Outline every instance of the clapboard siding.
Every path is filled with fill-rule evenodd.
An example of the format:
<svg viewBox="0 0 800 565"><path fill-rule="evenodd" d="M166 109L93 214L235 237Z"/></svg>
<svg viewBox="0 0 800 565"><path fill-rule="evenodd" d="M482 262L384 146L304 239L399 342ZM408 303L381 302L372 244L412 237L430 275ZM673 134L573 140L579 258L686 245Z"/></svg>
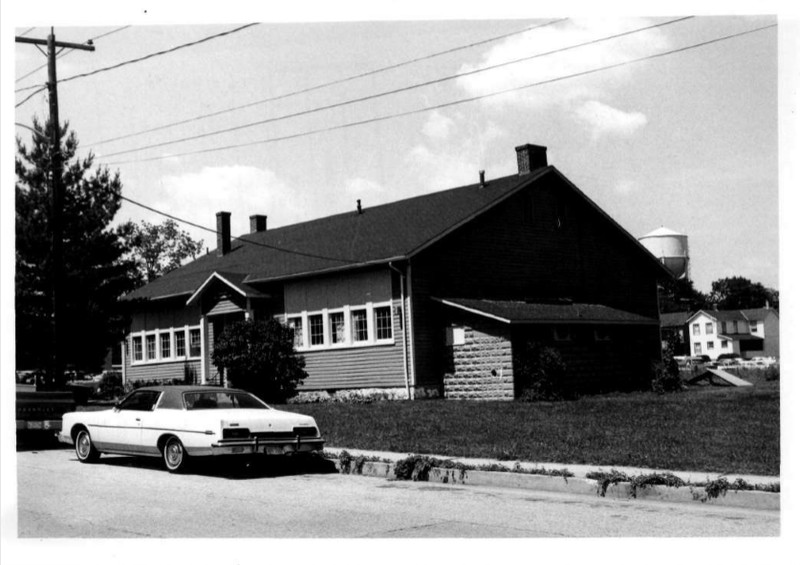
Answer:
<svg viewBox="0 0 800 565"><path fill-rule="evenodd" d="M126 380L130 381L169 380L174 379L184 381L189 375L191 378L191 382L199 383L201 378L201 365L199 359L195 360L155 363L132 365L126 355Z"/></svg>
<svg viewBox="0 0 800 565"><path fill-rule="evenodd" d="M405 386L403 355L402 328L400 317L393 315L393 320L394 344L315 351L308 351L299 353L305 358L308 376L300 386L299 390L317 390ZM393 304L393 314L397 311L401 303L397 299Z"/></svg>

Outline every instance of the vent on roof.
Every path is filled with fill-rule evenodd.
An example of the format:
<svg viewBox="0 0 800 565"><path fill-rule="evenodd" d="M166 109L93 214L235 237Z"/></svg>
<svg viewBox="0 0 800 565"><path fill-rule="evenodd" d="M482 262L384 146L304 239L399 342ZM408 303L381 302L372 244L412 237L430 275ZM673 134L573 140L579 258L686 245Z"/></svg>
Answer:
<svg viewBox="0 0 800 565"><path fill-rule="evenodd" d="M359 214L359 215L363 213L361 201L359 198L357 201L357 214Z"/></svg>
<svg viewBox="0 0 800 565"><path fill-rule="evenodd" d="M266 231L267 227L267 215L250 215L250 233L254 233Z"/></svg>
<svg viewBox="0 0 800 565"><path fill-rule="evenodd" d="M231 243L230 220L231 213L222 211L216 214L217 220L217 256L222 256L230 252L231 248Z"/></svg>
<svg viewBox="0 0 800 565"><path fill-rule="evenodd" d="M479 170L479 185L481 188L485 187L485 171L483 170Z"/></svg>
<svg viewBox="0 0 800 565"><path fill-rule="evenodd" d="M534 170L547 166L547 147L530 144L525 144L515 148L517 155L518 171L520 176L528 174Z"/></svg>

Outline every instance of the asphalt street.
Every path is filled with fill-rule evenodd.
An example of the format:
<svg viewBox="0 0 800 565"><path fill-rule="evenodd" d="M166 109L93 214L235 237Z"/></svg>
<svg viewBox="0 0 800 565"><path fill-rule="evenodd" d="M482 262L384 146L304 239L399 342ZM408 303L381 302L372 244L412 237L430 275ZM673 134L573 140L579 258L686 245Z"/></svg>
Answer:
<svg viewBox="0 0 800 565"><path fill-rule="evenodd" d="M69 448L17 452L18 534L20 538L466 538L629 537L719 537L776 536L780 534L779 512L634 500L613 500L597 497L507 489L406 482L338 474L325 465L294 464L281 458L247 466L230 461L203 466L185 475L171 475L162 469L160 460L104 455L98 464L80 464Z"/></svg>

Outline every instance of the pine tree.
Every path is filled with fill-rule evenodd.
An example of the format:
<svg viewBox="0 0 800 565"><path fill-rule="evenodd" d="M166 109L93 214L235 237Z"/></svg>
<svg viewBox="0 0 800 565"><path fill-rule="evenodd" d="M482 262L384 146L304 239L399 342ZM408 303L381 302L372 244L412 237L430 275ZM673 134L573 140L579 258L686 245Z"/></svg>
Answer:
<svg viewBox="0 0 800 565"><path fill-rule="evenodd" d="M122 259L125 251L117 231L109 226L120 206L122 185L118 173L111 174L106 166L93 169L93 154L82 159L75 157L79 141L65 123L59 132L63 167L61 175L63 195L62 223L63 241L60 293L60 342L58 346L64 368L94 373L100 369L109 349L121 340L127 321L118 298L133 288L133 264ZM29 149L18 136L15 164L17 180L15 187L16 211L16 340L17 368L42 370L48 367L53 354L52 331L52 312L51 193L50 123L41 124L34 118L32 142ZM61 384L62 375L48 374L47 385Z"/></svg>

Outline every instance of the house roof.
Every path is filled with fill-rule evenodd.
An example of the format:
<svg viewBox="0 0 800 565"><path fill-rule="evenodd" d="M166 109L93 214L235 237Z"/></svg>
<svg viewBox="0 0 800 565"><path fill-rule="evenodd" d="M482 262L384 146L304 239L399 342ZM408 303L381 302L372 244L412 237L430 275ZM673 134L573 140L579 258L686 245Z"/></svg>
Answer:
<svg viewBox="0 0 800 565"><path fill-rule="evenodd" d="M355 211L241 236L232 240L231 251L222 256L212 252L157 279L127 295L124 299L155 299L194 294L213 272L228 273L229 279L238 274L241 285L345 270L409 258L491 208L550 173L565 184L616 227L639 249L644 259L664 277L672 275L634 238L551 165L534 170L525 176L514 175L486 181L483 186L476 184L427 194L373 207L365 206L362 214Z"/></svg>
<svg viewBox="0 0 800 565"><path fill-rule="evenodd" d="M755 309L733 310L700 310L692 315L690 319L693 319L699 315L703 314L717 321L752 321L763 320L771 313L778 315L776 310L769 308L757 308Z"/></svg>
<svg viewBox="0 0 800 565"><path fill-rule="evenodd" d="M603 305L578 303L544 303L479 299L449 298L436 299L445 305L510 324L561 323L583 323L606 324L622 323L627 324L658 324L657 320Z"/></svg>
<svg viewBox="0 0 800 565"><path fill-rule="evenodd" d="M692 314L691 312L675 312L673 313L665 313L661 314L660 318L662 327L676 327L685 325Z"/></svg>

